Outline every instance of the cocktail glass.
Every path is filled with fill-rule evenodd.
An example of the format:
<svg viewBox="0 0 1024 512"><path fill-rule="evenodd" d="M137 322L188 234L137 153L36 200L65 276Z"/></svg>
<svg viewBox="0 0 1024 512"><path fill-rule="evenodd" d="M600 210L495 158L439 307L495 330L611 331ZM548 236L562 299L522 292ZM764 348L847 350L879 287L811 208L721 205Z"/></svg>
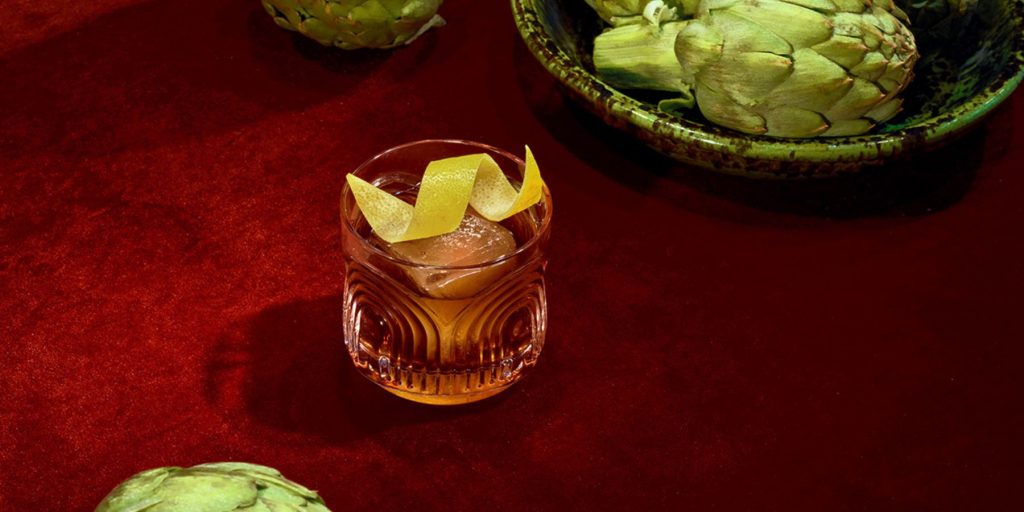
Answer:
<svg viewBox="0 0 1024 512"><path fill-rule="evenodd" d="M409 400L432 404L463 404L493 396L517 382L536 363L545 341L547 314L544 274L552 211L551 195L545 186L541 202L499 223L501 228L473 215L462 223L477 228L468 235L390 245L374 235L346 185L341 196L342 241L345 254L344 330L346 346L358 371L385 390ZM425 140L394 147L364 162L353 174L413 203L424 168L433 160L486 152L495 160L512 183L518 185L523 177L524 161L506 151L482 144L459 140ZM510 232L515 244L483 262L476 261L488 242L485 238L500 230L507 241ZM406 255L423 250L431 264Z"/></svg>

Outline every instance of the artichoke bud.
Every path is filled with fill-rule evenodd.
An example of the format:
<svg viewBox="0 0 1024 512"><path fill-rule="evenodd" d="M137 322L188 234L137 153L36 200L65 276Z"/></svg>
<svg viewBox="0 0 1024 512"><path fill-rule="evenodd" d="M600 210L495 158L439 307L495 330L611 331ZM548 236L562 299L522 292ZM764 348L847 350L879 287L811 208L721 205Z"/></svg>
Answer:
<svg viewBox="0 0 1024 512"><path fill-rule="evenodd" d="M661 101L661 107L675 110L694 101L708 121L748 133L784 137L805 137L861 134L899 113L901 102L898 97L913 77L912 69L919 56L912 33L904 24L905 14L890 0L702 0L693 20L625 26L608 30L595 40L594 63L600 77L612 86L683 92L684 98Z"/></svg>
<svg viewBox="0 0 1024 512"><path fill-rule="evenodd" d="M295 512L330 512L315 492L285 478L277 471L271 468L254 464L229 462L204 464L189 468L165 467L148 470L137 474L117 486L97 507L96 512L253 512L283 510Z"/></svg>
<svg viewBox="0 0 1024 512"><path fill-rule="evenodd" d="M262 0L265 9L280 27L298 32L326 46L335 46L345 49L368 48L389 48L410 43L430 28L444 25L444 20L436 14L443 0Z"/></svg>
<svg viewBox="0 0 1024 512"><path fill-rule="evenodd" d="M676 39L673 50L682 71L678 76L695 91L696 104L710 122L748 133L782 137L800 137L861 134L899 113L901 102L898 97L912 78L912 68L918 57L913 35L899 19L906 16L889 0L703 0L694 19L684 25ZM603 59L597 70L623 67L612 59ZM660 44L649 48L650 52L662 52ZM629 83L636 85L644 81L634 76Z"/></svg>

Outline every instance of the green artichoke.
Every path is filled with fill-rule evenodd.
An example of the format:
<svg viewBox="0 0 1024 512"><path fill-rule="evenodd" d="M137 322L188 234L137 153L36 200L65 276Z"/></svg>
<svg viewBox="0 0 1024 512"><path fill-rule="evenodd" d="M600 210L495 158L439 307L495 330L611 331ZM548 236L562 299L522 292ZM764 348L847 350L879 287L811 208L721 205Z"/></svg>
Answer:
<svg viewBox="0 0 1024 512"><path fill-rule="evenodd" d="M278 25L286 29L296 31L326 46L335 46L345 49L368 48L389 48L408 43L430 28L443 25L445 21L436 14L443 0L262 0L262 4Z"/></svg>
<svg viewBox="0 0 1024 512"><path fill-rule="evenodd" d="M594 64L600 74L611 86L681 91L684 98L673 103L691 106L695 102L703 115L711 122L746 133L782 137L842 136L862 134L899 112L902 101L898 96L913 77L912 68L918 57L913 35L900 20L907 17L888 0L702 0L694 20L669 22L658 26L629 26L608 30L595 40Z"/></svg>
<svg viewBox="0 0 1024 512"><path fill-rule="evenodd" d="M284 478L278 471L268 467L245 463L210 463L187 468L165 467L148 470L135 475L119 485L97 507L96 512L220 512L239 511L262 512L330 512L316 492Z"/></svg>

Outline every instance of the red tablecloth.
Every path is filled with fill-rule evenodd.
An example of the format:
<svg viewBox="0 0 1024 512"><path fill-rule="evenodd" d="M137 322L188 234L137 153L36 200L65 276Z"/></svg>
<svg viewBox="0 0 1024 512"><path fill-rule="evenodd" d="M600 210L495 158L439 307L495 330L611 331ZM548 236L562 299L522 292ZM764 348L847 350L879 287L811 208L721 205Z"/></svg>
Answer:
<svg viewBox="0 0 1024 512"><path fill-rule="evenodd" d="M262 462L319 491L334 510L392 509L996 510L1021 501L1024 247L1024 174L1012 167L1024 160L1024 97L1017 93L979 132L943 152L885 172L814 183L763 183L681 168L618 135L567 103L518 38L506 2L448 0L442 10L450 25L399 51L344 53L306 44L275 27L256 0L108 0L5 1L0 59L0 511L89 511L116 483L144 468L227 460ZM340 293L343 285L337 205L343 174L376 152L401 142L434 137L468 138L517 151L527 142L539 157L556 202L549 271L550 331L539 365L525 380L499 397L464 408L430 408L395 399L357 376L342 346Z"/></svg>

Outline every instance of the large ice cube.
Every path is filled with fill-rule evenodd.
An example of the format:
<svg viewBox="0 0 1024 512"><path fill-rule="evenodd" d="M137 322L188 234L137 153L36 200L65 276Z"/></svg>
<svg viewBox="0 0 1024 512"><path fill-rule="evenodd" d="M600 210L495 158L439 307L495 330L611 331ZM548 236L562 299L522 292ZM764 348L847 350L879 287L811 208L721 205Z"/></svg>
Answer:
<svg viewBox="0 0 1024 512"><path fill-rule="evenodd" d="M467 213L457 230L440 236L385 245L387 251L398 258L418 264L442 266L472 266L495 260L515 251L516 243L513 234L501 225L482 218L473 213ZM409 269L408 274L424 292L435 298L463 298L472 296L499 278L504 271L504 265L490 265L479 269L453 270L433 270L414 268Z"/></svg>

